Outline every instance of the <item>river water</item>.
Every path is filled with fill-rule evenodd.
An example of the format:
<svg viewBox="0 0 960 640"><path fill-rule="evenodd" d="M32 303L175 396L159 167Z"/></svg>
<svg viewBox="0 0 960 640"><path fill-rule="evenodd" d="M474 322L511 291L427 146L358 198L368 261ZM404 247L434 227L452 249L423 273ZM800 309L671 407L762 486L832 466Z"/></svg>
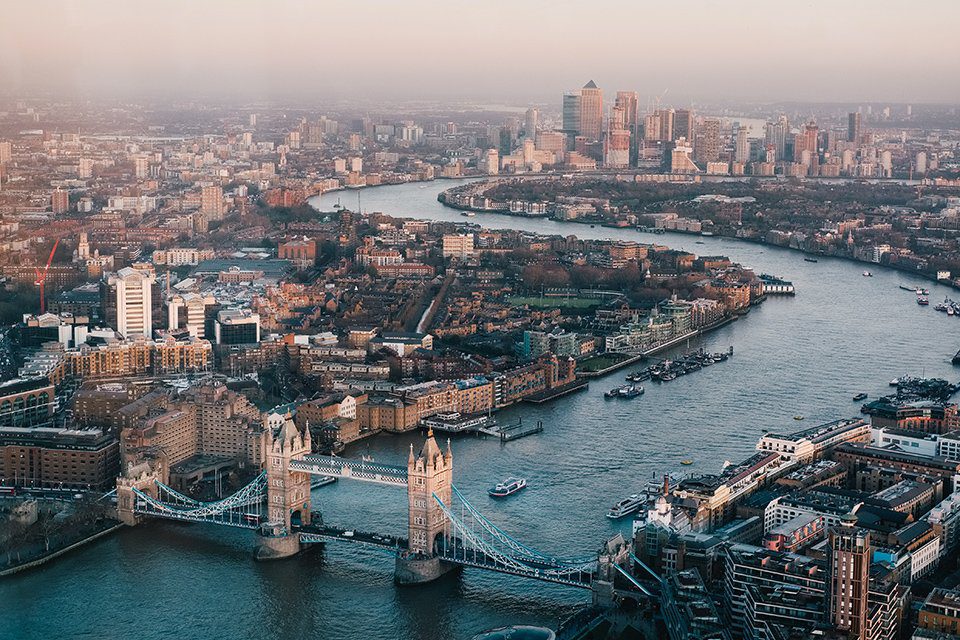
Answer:
<svg viewBox="0 0 960 640"><path fill-rule="evenodd" d="M622 382L623 371L592 382L588 390L539 407L523 405L504 411L503 419L543 420L545 432L509 443L465 437L453 441L455 484L492 520L529 546L564 555L590 553L612 532L629 529L629 523L613 523L604 516L611 503L641 488L652 475L667 471L716 472L725 460L737 461L749 455L763 430L791 430L858 413L856 392L885 393L889 379L906 374L957 378L949 359L960 345L960 320L916 305L914 294L897 289L900 283L913 284L908 276L873 265L874 278L862 277L863 265L827 257L807 264L799 253L726 239L644 233L484 214L469 219L435 201L448 182L369 188L360 193L362 209L399 216L478 223L490 228L512 228L593 238L620 238L659 243L705 255L722 253L748 266L792 280L799 292L795 298L772 298L745 317L691 344L716 351L735 346L734 359L663 385L648 382L646 395L631 401L605 401L603 391ZM152 523L108 537L44 567L0 582L0 638L276 638L457 640L496 626L520 623L554 626L589 600L589 592L470 569L423 587L397 588L392 583L392 557L344 544L332 544L289 561L256 564L251 557L253 534L211 526ZM343 481L314 491L314 507L330 523L405 535L405 497L400 490ZM404 464L410 443L420 446L420 435L380 436L361 446L381 462ZM497 480L513 473L528 477L529 488L508 500L493 502L484 491ZM329 211L339 198L348 206L355 206L357 193L323 195L313 205ZM951 293L948 288L925 283L935 304Z"/></svg>

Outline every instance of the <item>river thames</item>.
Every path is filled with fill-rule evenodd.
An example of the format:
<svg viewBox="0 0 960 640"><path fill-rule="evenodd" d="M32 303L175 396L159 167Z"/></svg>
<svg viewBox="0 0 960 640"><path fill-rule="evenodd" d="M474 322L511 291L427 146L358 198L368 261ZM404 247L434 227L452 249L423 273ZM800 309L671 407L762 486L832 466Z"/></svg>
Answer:
<svg viewBox="0 0 960 640"><path fill-rule="evenodd" d="M808 264L800 253L727 239L645 233L490 214L467 218L437 203L436 194L452 184L440 181L326 194L312 204L329 211L339 198L346 207L374 211L392 215L593 238L618 238L658 243L704 255L723 254L744 265L794 281L795 298L771 298L745 317L690 344L718 351L733 345L736 355L729 361L662 385L648 382L646 395L631 401L605 401L602 392L622 381L625 370L591 382L589 390L540 406L522 405L503 412L503 419L543 420L545 432L509 443L465 437L453 439L455 483L492 521L531 547L564 555L590 553L615 530L629 530L629 522L613 523L604 516L611 503L641 488L653 475L665 472L717 472L725 460L737 461L749 455L763 430L788 431L859 413L851 397L862 390L872 397L887 392L889 379L905 374L958 378L949 360L960 345L960 320L916 304L914 294L898 289L899 284L921 284L900 273L872 265L873 278L860 275L867 266L830 257ZM211 526L151 523L108 537L39 569L0 581L0 637L33 638L349 638L430 640L463 639L493 627L519 622L555 627L590 599L589 592L469 569L426 586L398 588L392 582L393 558L346 544L331 544L288 561L258 564L252 560L253 534ZM314 490L314 508L331 524L405 535L405 496L401 490L344 481ZM368 453L381 462L404 464L410 443L419 446L421 435L379 436L347 451L348 457ZM513 473L528 478L529 488L511 499L494 503L485 488ZM923 282L935 304L951 293L949 288Z"/></svg>

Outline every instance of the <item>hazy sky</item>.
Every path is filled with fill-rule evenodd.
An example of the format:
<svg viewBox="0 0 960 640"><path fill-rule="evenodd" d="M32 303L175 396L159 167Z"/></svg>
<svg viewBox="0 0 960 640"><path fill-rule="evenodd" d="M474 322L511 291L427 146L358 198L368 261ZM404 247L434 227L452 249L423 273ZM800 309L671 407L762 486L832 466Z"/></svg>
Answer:
<svg viewBox="0 0 960 640"><path fill-rule="evenodd" d="M960 37L960 0L811 0L789 3L766 0L636 0L629 1L451 0L15 0L4 3L0 28L0 88L56 88L65 95L161 93L165 95L220 94L243 98L464 97L521 102L558 98L560 92L593 78L609 96L618 89L633 89L648 97L669 89L669 97L704 100L727 99L833 101L960 102Z"/></svg>

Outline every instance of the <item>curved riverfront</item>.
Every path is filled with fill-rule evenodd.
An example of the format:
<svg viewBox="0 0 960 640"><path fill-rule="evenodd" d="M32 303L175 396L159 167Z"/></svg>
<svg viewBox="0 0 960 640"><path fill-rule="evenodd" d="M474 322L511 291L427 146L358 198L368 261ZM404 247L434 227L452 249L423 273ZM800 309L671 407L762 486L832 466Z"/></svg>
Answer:
<svg viewBox="0 0 960 640"><path fill-rule="evenodd" d="M800 253L727 239L664 235L479 213L470 219L438 203L435 195L451 183L440 181L364 189L359 196L363 209L394 215L591 238L619 238L664 244L705 254L724 254L741 263L794 281L797 297L771 299L745 317L689 345L720 352L733 344L736 354L730 362L663 385L649 384L643 397L630 402L605 402L602 392L622 382L622 372L594 382L589 390L542 405L522 405L504 411L503 420L544 421L544 433L508 443L464 437L454 440L455 483L474 504L506 531L537 549L567 555L589 553L611 533L630 526L604 517L611 504L641 488L653 474L667 471L714 472L725 461L746 458L764 429L796 430L795 414L807 416L803 426L859 413L851 397L858 392L886 393L888 380L904 374L957 378L949 359L960 345L960 321L915 303L915 297L897 286L913 283L902 273L874 266L872 279L861 276L863 265L829 257L807 264ZM424 586L400 589L393 584L393 557L347 545L331 544L289 561L262 564L252 561L253 537L250 533L211 526L151 523L96 542L47 566L0 582L0 628L10 629L12 614L32 621L30 637L247 638L402 638L434 640L467 638L489 629L518 623L554 627L588 600L588 592L469 569ZM314 507L329 524L404 534L406 498L402 490L341 482L314 490ZM370 439L368 452L381 462L403 464L411 443L421 444L419 433ZM506 502L486 497L486 487L509 475L523 475L529 488ZM319 210L331 210L338 197L349 207L355 194L339 192L312 201ZM935 303L952 291L939 285L927 285Z"/></svg>

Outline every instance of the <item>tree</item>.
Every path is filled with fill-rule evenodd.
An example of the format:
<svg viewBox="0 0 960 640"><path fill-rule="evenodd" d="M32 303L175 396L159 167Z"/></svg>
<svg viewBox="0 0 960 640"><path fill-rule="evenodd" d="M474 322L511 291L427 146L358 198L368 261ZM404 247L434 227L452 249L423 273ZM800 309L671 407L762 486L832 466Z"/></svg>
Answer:
<svg viewBox="0 0 960 640"><path fill-rule="evenodd" d="M63 528L64 521L56 516L59 514L48 512L41 516L37 523L44 539L45 551L50 551L50 546L51 538Z"/></svg>

